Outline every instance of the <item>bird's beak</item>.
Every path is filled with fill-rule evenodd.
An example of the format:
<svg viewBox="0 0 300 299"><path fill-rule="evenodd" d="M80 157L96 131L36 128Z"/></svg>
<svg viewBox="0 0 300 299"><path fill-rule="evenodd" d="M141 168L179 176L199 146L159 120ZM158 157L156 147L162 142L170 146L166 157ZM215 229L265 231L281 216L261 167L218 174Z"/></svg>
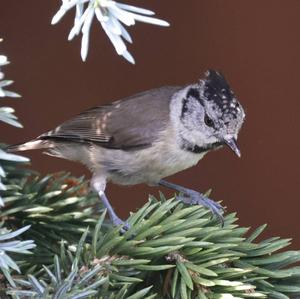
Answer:
<svg viewBox="0 0 300 299"><path fill-rule="evenodd" d="M241 153L238 147L236 139L233 137L228 137L230 138L225 138L224 141L229 147L239 158L241 157Z"/></svg>

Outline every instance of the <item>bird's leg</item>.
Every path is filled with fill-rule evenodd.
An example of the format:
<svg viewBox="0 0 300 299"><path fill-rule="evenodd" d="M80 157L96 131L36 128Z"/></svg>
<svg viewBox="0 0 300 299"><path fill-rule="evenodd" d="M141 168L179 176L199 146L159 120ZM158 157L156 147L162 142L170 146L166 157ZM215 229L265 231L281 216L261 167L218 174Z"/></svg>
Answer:
<svg viewBox="0 0 300 299"><path fill-rule="evenodd" d="M108 213L111 221L113 224L113 225L117 226L122 225L121 231L122 233L126 232L129 228L129 224L120 219L115 212L108 199L103 191L99 191L98 193L100 198Z"/></svg>
<svg viewBox="0 0 300 299"><path fill-rule="evenodd" d="M222 223L224 222L223 213L223 207L218 203L206 197L202 194L198 192L181 186L164 180L160 180L158 184L167 188L175 190L183 194L184 195L181 195L177 196L178 199L187 204L194 205L201 205L209 209L220 221Z"/></svg>
<svg viewBox="0 0 300 299"><path fill-rule="evenodd" d="M106 177L103 173L99 172L95 172L91 180L91 186L94 191L98 194L104 206L107 210L108 214L113 225L117 226L122 225L121 233L123 233L129 229L129 224L121 220L116 214L114 210L104 192L104 191L106 187Z"/></svg>

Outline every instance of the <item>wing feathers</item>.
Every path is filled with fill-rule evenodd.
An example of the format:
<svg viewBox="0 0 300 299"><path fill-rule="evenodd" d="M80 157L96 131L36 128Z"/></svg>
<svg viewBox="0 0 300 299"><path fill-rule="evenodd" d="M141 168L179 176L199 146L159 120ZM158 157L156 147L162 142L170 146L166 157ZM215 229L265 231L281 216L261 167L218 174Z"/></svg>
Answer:
<svg viewBox="0 0 300 299"><path fill-rule="evenodd" d="M159 132L167 126L170 112L169 107L172 96L175 92L179 90L179 87L166 87L158 89L151 90L113 103L109 105L92 108L65 122L54 130L40 136L39 138L43 140L48 139L59 141L65 141L91 143L96 143L103 147L117 149L127 150L150 146L159 136Z"/></svg>

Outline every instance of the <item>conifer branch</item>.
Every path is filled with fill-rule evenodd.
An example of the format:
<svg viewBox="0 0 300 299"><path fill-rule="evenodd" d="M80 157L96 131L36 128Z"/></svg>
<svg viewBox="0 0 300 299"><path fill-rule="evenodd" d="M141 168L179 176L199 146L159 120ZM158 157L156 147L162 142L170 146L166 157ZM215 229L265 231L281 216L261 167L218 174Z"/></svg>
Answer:
<svg viewBox="0 0 300 299"><path fill-rule="evenodd" d="M9 287L9 293L18 298L57 298L188 298L297 298L300 294L300 268L294 265L300 261L300 251L293 251L284 249L291 243L289 239L272 238L264 241L256 241L266 226L260 227L249 235L249 229L238 226L235 214L228 214L225 218L224 228L220 226L217 220L212 218L210 212L201 206L187 206L174 199L166 200L161 193L159 201L151 197L147 203L136 212L131 214L128 221L132 226L124 235L120 235L120 228L112 226L105 221L106 210L99 216L98 199L87 192L87 182L82 178L77 180L65 174L42 177L23 178L8 176L7 180L18 185L17 197L11 189L4 194L4 199L10 198L2 212L7 217L6 222L16 227L18 216L25 223L30 223L32 228L24 237L31 236L38 245L34 252L36 263L28 256L23 257L23 273L27 270L27 275L13 275L16 288ZM53 244L46 253L47 242ZM41 238L42 232L47 238Z"/></svg>
<svg viewBox="0 0 300 299"><path fill-rule="evenodd" d="M15 287L15 283L11 275L11 271L15 271L20 272L18 264L12 257L12 253L19 254L31 254L29 250L35 248L35 243L31 240L18 241L20 240L13 240L29 229L30 226L20 227L14 231L5 227L4 219L1 219L0 228L0 268L5 278L11 285ZM4 181L7 174L4 165L10 162L17 163L28 162L27 158L18 155L7 153L0 146L0 207L4 207L4 203L1 192L7 190L7 187ZM14 92L6 90L6 87L11 85L14 81L10 80L3 80L5 76L2 67L10 63L5 55L0 55L0 100L7 97L14 98L20 97L20 95ZM18 121L17 118L14 114L14 109L10 107L2 106L0 108L0 121L16 127L23 127ZM2 296L1 291L0 287L0 296Z"/></svg>

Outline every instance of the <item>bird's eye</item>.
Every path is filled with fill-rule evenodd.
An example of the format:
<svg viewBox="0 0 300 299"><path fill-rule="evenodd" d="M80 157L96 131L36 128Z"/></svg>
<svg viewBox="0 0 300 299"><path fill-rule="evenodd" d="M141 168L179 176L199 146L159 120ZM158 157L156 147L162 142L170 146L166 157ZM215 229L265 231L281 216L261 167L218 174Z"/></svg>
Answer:
<svg viewBox="0 0 300 299"><path fill-rule="evenodd" d="M214 123L212 119L206 114L205 115L204 120L205 124L209 127L213 127L214 125Z"/></svg>

